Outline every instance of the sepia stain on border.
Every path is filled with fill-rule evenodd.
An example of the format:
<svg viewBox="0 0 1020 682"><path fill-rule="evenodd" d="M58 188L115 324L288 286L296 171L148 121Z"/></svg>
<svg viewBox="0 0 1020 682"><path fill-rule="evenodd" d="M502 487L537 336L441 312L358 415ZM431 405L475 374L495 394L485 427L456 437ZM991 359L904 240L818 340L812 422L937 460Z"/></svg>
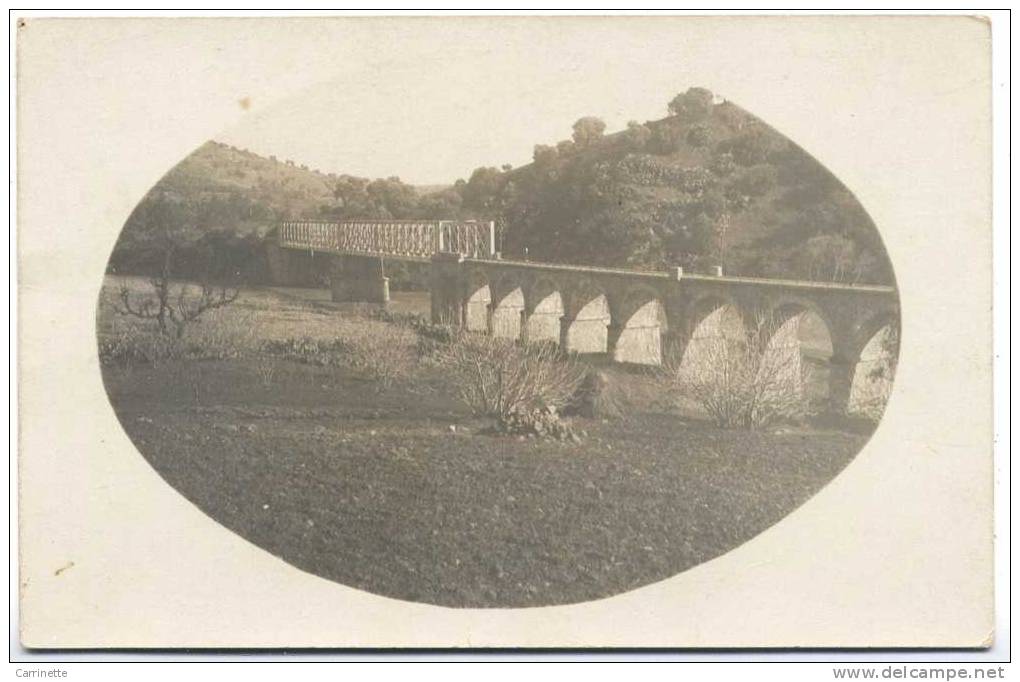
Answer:
<svg viewBox="0 0 1020 682"><path fill-rule="evenodd" d="M69 569L75 566L75 562L69 560L67 563L54 571L54 576L59 577L63 573Z"/></svg>

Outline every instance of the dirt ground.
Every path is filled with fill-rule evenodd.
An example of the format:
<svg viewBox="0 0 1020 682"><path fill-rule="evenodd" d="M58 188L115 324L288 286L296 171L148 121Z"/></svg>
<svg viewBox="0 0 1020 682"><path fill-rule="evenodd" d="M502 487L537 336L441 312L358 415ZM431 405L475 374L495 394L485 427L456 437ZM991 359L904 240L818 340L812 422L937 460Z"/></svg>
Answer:
<svg viewBox="0 0 1020 682"><path fill-rule="evenodd" d="M494 435L456 399L454 388L438 369L426 368L384 390L349 368L241 358L237 359L168 361L151 366L104 367L104 378L113 408L138 450L170 485L222 525L302 570L384 596L456 607L526 607L577 602L608 596L663 579L733 549L788 515L841 471L865 443L868 434L825 429L725 430L648 404L621 420L572 419L580 444ZM322 291L264 291L247 293L230 315L251 315L257 335L293 335L296 327L327 335L337 314ZM119 324L106 307L100 307L100 336Z"/></svg>

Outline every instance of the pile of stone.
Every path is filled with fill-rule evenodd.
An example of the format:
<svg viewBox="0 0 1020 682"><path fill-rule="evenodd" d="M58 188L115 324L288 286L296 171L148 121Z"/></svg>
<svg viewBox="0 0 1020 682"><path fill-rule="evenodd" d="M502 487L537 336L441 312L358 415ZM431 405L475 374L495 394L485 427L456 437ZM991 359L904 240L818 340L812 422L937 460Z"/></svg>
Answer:
<svg viewBox="0 0 1020 682"><path fill-rule="evenodd" d="M498 427L500 432L525 438L549 438L563 442L580 442L580 438L566 422L562 420L555 406L548 405L533 409L516 408L500 420Z"/></svg>

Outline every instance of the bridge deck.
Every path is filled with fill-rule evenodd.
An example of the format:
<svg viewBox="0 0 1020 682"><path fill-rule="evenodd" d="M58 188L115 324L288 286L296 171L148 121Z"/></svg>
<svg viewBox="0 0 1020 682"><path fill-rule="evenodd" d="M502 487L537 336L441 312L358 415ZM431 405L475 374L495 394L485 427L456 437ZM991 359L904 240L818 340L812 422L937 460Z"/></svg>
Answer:
<svg viewBox="0 0 1020 682"><path fill-rule="evenodd" d="M448 255L486 266L514 267L551 271L574 272L635 278L715 283L728 285L840 291L888 295L897 292L892 286L718 275L695 274L499 259L495 252L494 224L490 222L464 221L413 221L359 221L351 222L299 221L282 223L277 232L278 245L283 248L420 262L428 262L438 255Z"/></svg>
<svg viewBox="0 0 1020 682"><path fill-rule="evenodd" d="M466 258L466 262L483 263L487 265L501 265L553 271L578 272L667 280L710 282L727 284L850 291L864 293L891 294L896 292L895 287L884 285L862 284L849 284L845 283L738 276L696 274L684 272L681 276L668 272L594 266L538 262L501 259L497 260L488 259Z"/></svg>

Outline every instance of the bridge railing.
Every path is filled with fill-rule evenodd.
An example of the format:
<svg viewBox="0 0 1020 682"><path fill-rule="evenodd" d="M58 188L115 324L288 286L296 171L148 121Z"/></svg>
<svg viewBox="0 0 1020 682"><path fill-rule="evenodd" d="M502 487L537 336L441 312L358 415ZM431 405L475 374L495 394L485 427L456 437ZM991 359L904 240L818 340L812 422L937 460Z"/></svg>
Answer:
<svg viewBox="0 0 1020 682"><path fill-rule="evenodd" d="M455 253L474 258L487 258L495 254L494 226L493 222L465 221L353 221L337 222L315 221L289 221L279 225L278 238L281 247L303 249L337 253L363 253L415 258L428 258L438 253Z"/></svg>

